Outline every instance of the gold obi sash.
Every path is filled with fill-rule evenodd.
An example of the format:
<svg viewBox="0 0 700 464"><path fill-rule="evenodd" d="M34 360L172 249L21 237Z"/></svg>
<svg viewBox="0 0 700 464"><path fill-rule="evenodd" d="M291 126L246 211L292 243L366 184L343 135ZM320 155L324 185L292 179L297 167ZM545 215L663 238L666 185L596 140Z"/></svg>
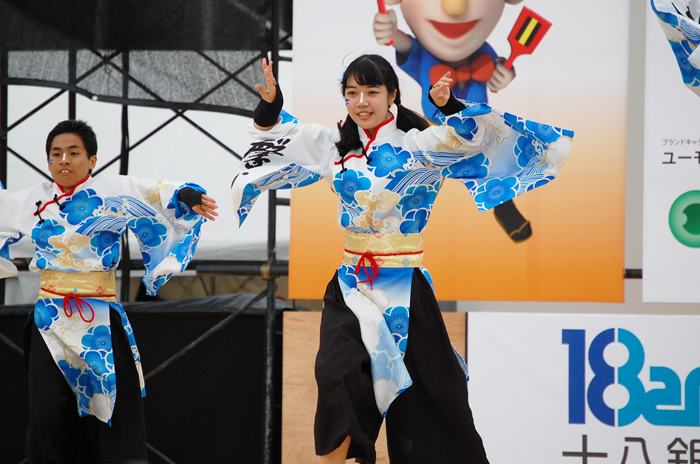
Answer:
<svg viewBox="0 0 700 464"><path fill-rule="evenodd" d="M63 307L67 317L71 317L73 312L73 305L77 309L82 319L86 322L91 322L94 318L94 312L91 305L84 298L95 298L110 302L116 302L116 281L115 272L72 273L52 270L42 270L40 290L38 299L55 299L63 296ZM83 310L84 304L91 309L92 315L89 320L84 317Z"/></svg>
<svg viewBox="0 0 700 464"><path fill-rule="evenodd" d="M365 234L346 231L343 260L343 264L355 266L355 275L359 273L360 269L364 269L369 279L359 283L369 282L372 288L372 282L378 275L380 267L403 268L423 267L423 239L420 233L406 234Z"/></svg>

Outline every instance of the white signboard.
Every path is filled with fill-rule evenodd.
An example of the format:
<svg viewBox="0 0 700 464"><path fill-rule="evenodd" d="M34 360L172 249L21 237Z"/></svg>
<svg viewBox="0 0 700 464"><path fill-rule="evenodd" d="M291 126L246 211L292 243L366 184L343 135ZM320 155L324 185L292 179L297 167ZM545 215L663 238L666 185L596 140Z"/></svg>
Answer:
<svg viewBox="0 0 700 464"><path fill-rule="evenodd" d="M477 429L482 436L490 462L528 464L687 464L700 462L700 336L700 316L652 316L470 313L468 320L468 361L471 378L469 383L470 401Z"/></svg>
<svg viewBox="0 0 700 464"><path fill-rule="evenodd" d="M688 60L684 48L693 48L692 42L686 39L682 32L685 28L681 22L675 27L660 21L650 6L647 17L644 180L643 264L643 298L645 302L700 302L700 191L700 96L686 85L698 81L691 75L698 72ZM674 4L681 11L686 11L684 4L689 0L655 0L657 10L675 11ZM672 38L670 43L666 34ZM677 56L683 68L683 74Z"/></svg>

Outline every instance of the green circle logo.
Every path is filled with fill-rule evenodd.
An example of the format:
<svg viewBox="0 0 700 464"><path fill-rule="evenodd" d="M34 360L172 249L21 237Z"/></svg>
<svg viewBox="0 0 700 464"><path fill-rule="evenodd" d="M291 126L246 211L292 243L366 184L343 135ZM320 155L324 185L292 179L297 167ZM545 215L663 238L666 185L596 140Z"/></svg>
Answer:
<svg viewBox="0 0 700 464"><path fill-rule="evenodd" d="M682 244L694 248L700 248L700 191L695 190L684 193L676 199L671 207L669 214L669 226L675 238Z"/></svg>

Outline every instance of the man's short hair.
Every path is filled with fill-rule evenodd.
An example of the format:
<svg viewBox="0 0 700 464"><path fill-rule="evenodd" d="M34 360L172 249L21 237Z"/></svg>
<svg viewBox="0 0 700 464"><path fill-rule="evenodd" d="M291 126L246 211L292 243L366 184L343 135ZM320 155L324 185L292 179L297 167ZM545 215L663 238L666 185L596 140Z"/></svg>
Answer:
<svg viewBox="0 0 700 464"><path fill-rule="evenodd" d="M53 140L56 136L67 133L77 134L81 138L88 153L89 158L96 155L98 147L96 135L93 129L85 121L79 120L65 120L56 125L49 133L46 142L46 152L48 157L50 153Z"/></svg>

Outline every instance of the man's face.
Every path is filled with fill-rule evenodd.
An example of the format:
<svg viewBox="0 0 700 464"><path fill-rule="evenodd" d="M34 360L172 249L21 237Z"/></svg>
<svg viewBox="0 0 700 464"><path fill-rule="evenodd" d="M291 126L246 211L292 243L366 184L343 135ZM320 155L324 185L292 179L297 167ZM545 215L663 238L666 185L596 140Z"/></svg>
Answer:
<svg viewBox="0 0 700 464"><path fill-rule="evenodd" d="M405 19L418 41L434 56L444 61L455 62L465 59L483 45L501 17L505 4L505 0L401 0L401 9Z"/></svg>
<svg viewBox="0 0 700 464"><path fill-rule="evenodd" d="M79 183L87 177L91 169L94 169L97 160L97 156L89 157L81 136L71 133L57 135L52 141L48 159L48 168L55 182L62 187L64 191L69 192Z"/></svg>

